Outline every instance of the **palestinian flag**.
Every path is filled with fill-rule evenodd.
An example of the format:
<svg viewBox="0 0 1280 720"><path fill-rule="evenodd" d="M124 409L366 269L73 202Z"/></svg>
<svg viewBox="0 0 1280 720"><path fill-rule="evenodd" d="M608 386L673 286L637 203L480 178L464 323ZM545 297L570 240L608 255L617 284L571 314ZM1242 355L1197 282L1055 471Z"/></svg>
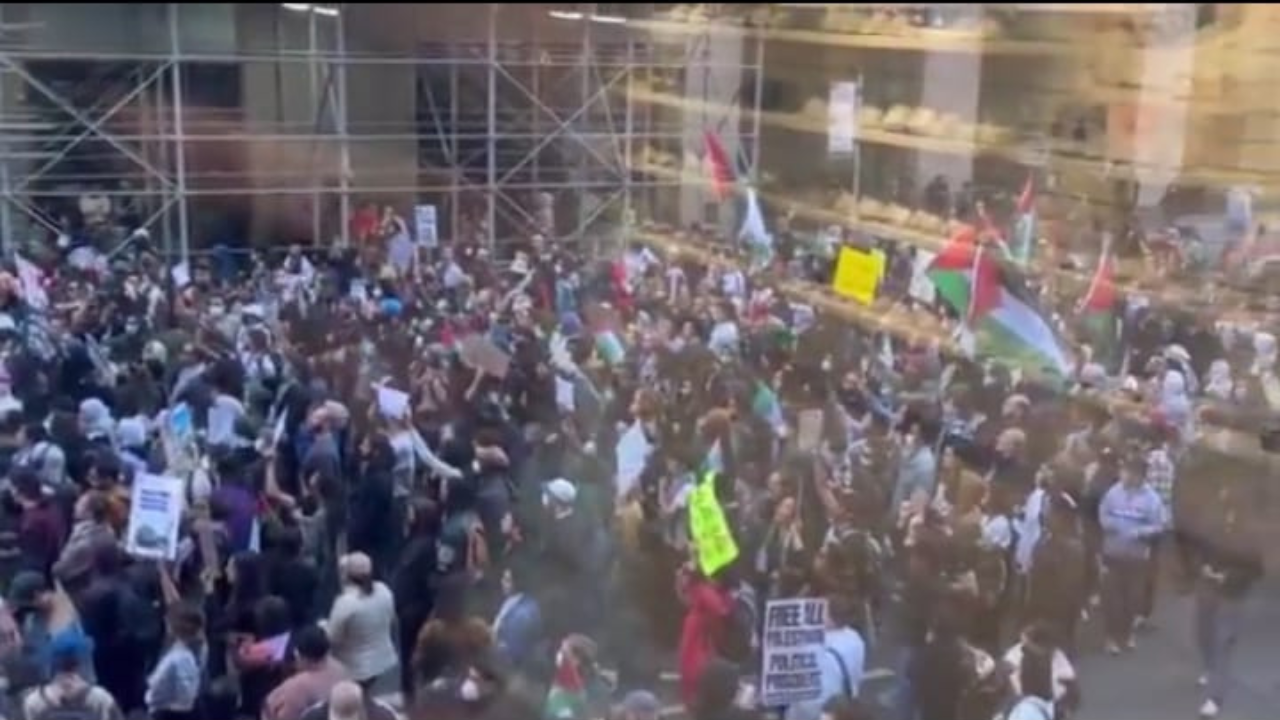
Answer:
<svg viewBox="0 0 1280 720"><path fill-rule="evenodd" d="M704 141L706 158L710 168L712 189L717 199L722 202L731 196L736 179L733 164L723 144L717 134L711 130L705 130L704 135Z"/></svg>
<svg viewBox="0 0 1280 720"><path fill-rule="evenodd" d="M782 409L777 396L766 383L758 380L751 400L752 412L777 432L786 426Z"/></svg>
<svg viewBox="0 0 1280 720"><path fill-rule="evenodd" d="M1029 175L1016 204L1012 236L1013 240L1011 253L1015 261L1025 266L1029 263L1036 244L1037 220L1035 209L1035 192L1033 179Z"/></svg>
<svg viewBox="0 0 1280 720"><path fill-rule="evenodd" d="M587 699L585 683L575 661L566 653L562 653L545 703L543 717L547 720L583 720L586 716L586 703Z"/></svg>
<svg viewBox="0 0 1280 720"><path fill-rule="evenodd" d="M1078 307L1078 312L1083 328L1083 333L1094 350L1094 359L1109 370L1114 370L1119 346L1117 317L1116 312L1117 293L1114 281L1114 258L1108 247L1101 256L1087 290Z"/></svg>
<svg viewBox="0 0 1280 720"><path fill-rule="evenodd" d="M928 276L945 302L959 314L973 354L994 359L1003 364L1020 367L1026 375L1034 377L1065 377L1071 372L1072 363L1065 346L1041 311L1016 268L1004 260L1004 253L978 241L978 232L970 226L957 232L935 258L928 271Z"/></svg>

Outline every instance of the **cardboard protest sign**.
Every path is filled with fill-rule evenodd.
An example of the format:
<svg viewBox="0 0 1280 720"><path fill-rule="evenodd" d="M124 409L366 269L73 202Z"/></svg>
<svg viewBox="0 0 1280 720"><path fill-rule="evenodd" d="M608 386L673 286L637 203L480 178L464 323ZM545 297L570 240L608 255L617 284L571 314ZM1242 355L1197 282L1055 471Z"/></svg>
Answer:
<svg viewBox="0 0 1280 720"><path fill-rule="evenodd" d="M508 371L510 363L510 357L486 337L477 334L464 337L459 344L459 356L463 363L470 367L484 371L488 375L498 378L504 378Z"/></svg>
<svg viewBox="0 0 1280 720"><path fill-rule="evenodd" d="M172 560L177 557L179 530L184 504L184 484L177 478L140 473L134 480L126 539L126 547L129 553L139 558Z"/></svg>
<svg viewBox="0 0 1280 720"><path fill-rule="evenodd" d="M885 270L885 257L882 253L861 251L850 247L843 247L840 251L832 284L833 289L838 295L852 299L864 305L871 305L877 296L878 286Z"/></svg>
<svg viewBox="0 0 1280 720"><path fill-rule="evenodd" d="M733 562L739 556L739 549L731 532L715 491L714 472L708 472L690 495L689 509L690 533L697 550L699 568L704 575L709 577Z"/></svg>
<svg viewBox="0 0 1280 720"><path fill-rule="evenodd" d="M596 335L608 332L621 334L624 326L617 310L608 304L594 303L583 307L583 316L589 330Z"/></svg>
<svg viewBox="0 0 1280 720"><path fill-rule="evenodd" d="M768 601L764 625L761 681L761 705L768 707L782 707L820 699L822 695L822 673L820 667L820 656L824 652L827 605L826 599L791 598Z"/></svg>
<svg viewBox="0 0 1280 720"><path fill-rule="evenodd" d="M807 452L817 449L821 444L824 427L825 416L823 409L807 409L799 412L797 416L797 446L800 451Z"/></svg>

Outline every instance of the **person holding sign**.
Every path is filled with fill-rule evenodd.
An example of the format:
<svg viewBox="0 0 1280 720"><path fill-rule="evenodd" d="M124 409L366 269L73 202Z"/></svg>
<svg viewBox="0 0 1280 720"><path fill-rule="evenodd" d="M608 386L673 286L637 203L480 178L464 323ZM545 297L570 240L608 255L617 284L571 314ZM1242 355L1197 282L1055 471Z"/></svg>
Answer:
<svg viewBox="0 0 1280 720"><path fill-rule="evenodd" d="M820 695L816 700L793 703L787 710L784 720L820 720L823 710L833 700L839 698L852 699L858 697L866 659L866 644L854 624L859 621L860 608L846 598L838 598L828 602L823 646L816 657L816 664L820 674Z"/></svg>

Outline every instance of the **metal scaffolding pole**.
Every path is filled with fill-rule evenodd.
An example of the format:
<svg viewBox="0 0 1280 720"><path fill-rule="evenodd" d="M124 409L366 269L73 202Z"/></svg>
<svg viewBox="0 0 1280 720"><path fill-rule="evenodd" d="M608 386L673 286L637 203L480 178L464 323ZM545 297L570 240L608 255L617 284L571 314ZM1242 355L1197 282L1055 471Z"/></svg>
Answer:
<svg viewBox="0 0 1280 720"><path fill-rule="evenodd" d="M753 104L752 133L751 177L754 183L760 183L761 161L761 113L760 109L763 90L765 42L763 38L757 36L756 43L756 55Z"/></svg>
<svg viewBox="0 0 1280 720"><path fill-rule="evenodd" d="M351 215L350 188L352 173L348 127L348 95L347 90L345 20L347 8L344 3L339 3L336 21L336 36L335 43L339 62L336 68L336 104L337 132L339 136L341 209L340 216L340 231L341 245L346 248L350 243L349 230Z"/></svg>
<svg viewBox="0 0 1280 720"><path fill-rule="evenodd" d="M461 223L461 200L462 170L459 166L460 148L460 136L456 131L458 120L459 65L453 63L449 70L450 91L449 95L450 113L450 128L454 132L450 157L453 165L452 172L452 187L450 192L451 208L450 214L451 238L455 242L459 239ZM453 52L456 56L456 48Z"/></svg>
<svg viewBox="0 0 1280 720"><path fill-rule="evenodd" d="M0 252L8 253L14 246L11 201L12 195L9 162L10 148L7 139L0 143ZM7 106L7 83L4 77L0 75L0 119L5 118Z"/></svg>
<svg viewBox="0 0 1280 720"><path fill-rule="evenodd" d="M492 250L496 229L496 220L498 185L497 170L497 97L498 65L497 31L496 27L498 4L490 2L489 9L487 46L489 63L488 68L487 99L487 126L489 134L486 181L487 181L487 227L488 237L485 241Z"/></svg>
<svg viewBox="0 0 1280 720"><path fill-rule="evenodd" d="M582 28L579 71L581 75L580 82L580 100L582 104L580 111L589 118L590 104L595 100L591 95L591 35L590 31L591 22L584 19L581 24ZM589 212L584 203L585 197L580 195L578 205L578 224L574 234L576 240L581 239L581 233L586 224ZM587 154L580 151L578 166L578 181L585 183L587 179ZM566 126L577 120L572 116L561 123Z"/></svg>
<svg viewBox="0 0 1280 720"><path fill-rule="evenodd" d="M308 65L309 97L316 114L315 123L317 132L321 129L318 127L325 105L319 98L320 84L320 74L318 54L318 30L317 13L308 11L308 47L311 58ZM311 197L311 210L312 242L317 245L323 243L321 225L321 195L317 192ZM316 169L317 146L313 143L309 157L309 164L313 174Z"/></svg>
<svg viewBox="0 0 1280 720"><path fill-rule="evenodd" d="M625 242L633 224L632 176L634 135L634 108L633 97L635 73L635 40L629 36L626 43L627 84L624 114L623 171L623 188L622 240Z"/></svg>
<svg viewBox="0 0 1280 720"><path fill-rule="evenodd" d="M170 64L172 83L172 100L174 127L174 138L176 185L175 191L178 213L178 237L180 262L187 262L189 255L189 229L186 187L186 153L183 118L184 99L181 67L178 61L180 57L179 18L180 3L169 3L168 8L171 57Z"/></svg>

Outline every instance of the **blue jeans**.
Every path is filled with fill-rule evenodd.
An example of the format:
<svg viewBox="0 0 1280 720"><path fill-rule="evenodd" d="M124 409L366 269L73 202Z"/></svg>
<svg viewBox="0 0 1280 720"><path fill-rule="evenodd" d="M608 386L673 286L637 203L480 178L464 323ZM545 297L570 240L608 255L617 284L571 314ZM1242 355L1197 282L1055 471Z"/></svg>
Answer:
<svg viewBox="0 0 1280 720"><path fill-rule="evenodd" d="M895 676L892 682L892 687L888 692L886 717L890 720L916 720L919 713L915 697L915 689L913 685L911 676L915 659L916 649L909 644L905 644L896 651L894 667Z"/></svg>
<svg viewBox="0 0 1280 720"><path fill-rule="evenodd" d="M1147 561L1141 559L1119 558L1104 558L1105 574L1102 585L1102 599L1107 639L1118 644L1123 644L1131 639L1135 619L1141 611L1146 588L1147 570Z"/></svg>
<svg viewBox="0 0 1280 720"><path fill-rule="evenodd" d="M1213 581L1202 578L1197 587L1195 602L1195 631L1197 644L1207 683L1205 691L1207 698L1221 704L1224 700L1229 680L1230 661L1242 623L1243 598L1224 598L1221 588Z"/></svg>

